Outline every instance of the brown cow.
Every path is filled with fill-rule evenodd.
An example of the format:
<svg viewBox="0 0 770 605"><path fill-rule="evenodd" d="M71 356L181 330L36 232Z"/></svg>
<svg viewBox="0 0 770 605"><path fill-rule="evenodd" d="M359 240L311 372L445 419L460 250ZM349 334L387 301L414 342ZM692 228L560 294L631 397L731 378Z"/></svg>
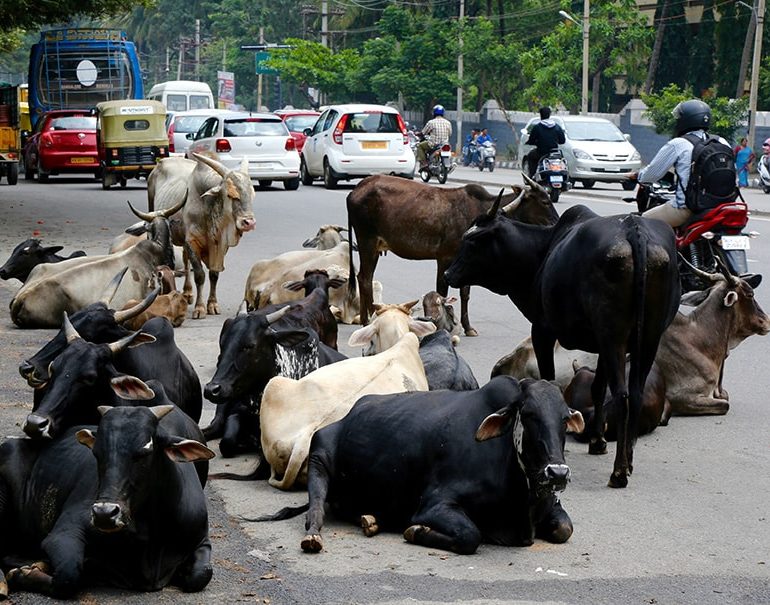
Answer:
<svg viewBox="0 0 770 605"><path fill-rule="evenodd" d="M460 188L444 189L387 175L375 175L362 180L347 197L349 230L354 230L359 251L360 267L358 278L361 302L361 324L365 324L372 313L372 281L379 255L390 250L399 257L414 260L437 260L436 290L444 297L448 292L448 285L444 278L444 273L458 252L462 236L475 218L491 208L496 198L479 185L470 184ZM523 222L544 225L556 223L558 216L544 189L525 176L528 187L513 186L513 193L503 196L504 212L510 217ZM461 322L467 336L477 335L468 318L469 286L461 289ZM355 288L352 250L351 248L349 288Z"/></svg>

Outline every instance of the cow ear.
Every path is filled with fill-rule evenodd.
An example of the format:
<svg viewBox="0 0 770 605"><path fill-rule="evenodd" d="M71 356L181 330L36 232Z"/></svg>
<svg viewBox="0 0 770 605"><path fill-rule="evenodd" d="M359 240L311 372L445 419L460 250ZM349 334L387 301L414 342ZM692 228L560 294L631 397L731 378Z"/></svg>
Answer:
<svg viewBox="0 0 770 605"><path fill-rule="evenodd" d="M505 433L511 425L513 421L513 413L514 409L510 406L507 406L486 417L482 422L476 432L475 437L476 441L485 441L489 439L498 437Z"/></svg>
<svg viewBox="0 0 770 605"><path fill-rule="evenodd" d="M298 329L288 329L284 330L277 330L273 331L276 342L282 346L288 348L293 347L308 340L310 338L310 334L306 330Z"/></svg>
<svg viewBox="0 0 770 605"><path fill-rule="evenodd" d="M51 246L47 247L44 247L42 251L46 253L55 253L59 252L63 250L63 246Z"/></svg>
<svg viewBox="0 0 770 605"><path fill-rule="evenodd" d="M340 287L346 284L348 280L344 278L340 277L336 277L329 280L328 284L330 288L335 289Z"/></svg>
<svg viewBox="0 0 770 605"><path fill-rule="evenodd" d="M756 289L760 284L762 280L762 274L753 274L742 277L752 288L752 289Z"/></svg>
<svg viewBox="0 0 770 605"><path fill-rule="evenodd" d="M304 281L287 281L282 284L282 288L292 291L301 291L304 287Z"/></svg>
<svg viewBox="0 0 770 605"><path fill-rule="evenodd" d="M215 457L215 453L210 449L198 441L176 437L170 437L171 442L166 445L164 450L169 459L175 462L195 462L209 460Z"/></svg>
<svg viewBox="0 0 770 605"><path fill-rule="evenodd" d="M682 295L680 302L681 305L696 307L704 301L708 297L709 290L704 291L694 291L688 292Z"/></svg>
<svg viewBox="0 0 770 605"><path fill-rule="evenodd" d="M738 295L735 291L731 290L724 297L723 302L724 306L728 308L732 306L736 303L738 299Z"/></svg>
<svg viewBox="0 0 770 605"><path fill-rule="evenodd" d="M411 318L409 318L409 329L414 333L420 338L433 333L436 331L436 326L434 323L427 321L423 321Z"/></svg>
<svg viewBox="0 0 770 605"><path fill-rule="evenodd" d="M207 203L211 203L212 197L214 200L218 199L221 192L221 184L213 187L208 190L201 195L201 199Z"/></svg>
<svg viewBox="0 0 770 605"><path fill-rule="evenodd" d="M367 325L367 326L360 328L352 333L349 338L348 343L349 346L354 347L366 346L370 343L376 332L376 327L372 324Z"/></svg>
<svg viewBox="0 0 770 605"><path fill-rule="evenodd" d="M95 442L95 434L91 430L87 429L82 429L76 432L75 436L78 442L92 449Z"/></svg>
<svg viewBox="0 0 770 605"><path fill-rule="evenodd" d="M449 297L444 300L444 304L449 305L456 303L458 299L454 296L450 296L452 297Z"/></svg>
<svg viewBox="0 0 770 605"><path fill-rule="evenodd" d="M131 341L128 346L128 348L134 348L141 345L156 342L156 338L152 335L144 332L140 332Z"/></svg>
<svg viewBox="0 0 770 605"><path fill-rule="evenodd" d="M569 409L570 415L567 421L566 429L568 433L573 433L580 434L584 432L585 426L584 420L582 414L578 411L571 408Z"/></svg>
<svg viewBox="0 0 770 605"><path fill-rule="evenodd" d="M133 400L152 400L155 396L154 391L144 382L138 378L128 375L119 375L110 380L111 387L115 394L124 399Z"/></svg>

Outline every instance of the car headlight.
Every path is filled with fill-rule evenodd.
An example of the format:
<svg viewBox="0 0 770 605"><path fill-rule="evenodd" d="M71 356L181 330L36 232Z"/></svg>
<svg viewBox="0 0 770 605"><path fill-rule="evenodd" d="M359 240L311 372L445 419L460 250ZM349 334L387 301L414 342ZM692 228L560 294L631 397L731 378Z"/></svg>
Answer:
<svg viewBox="0 0 770 605"><path fill-rule="evenodd" d="M592 156L588 153L582 150L583 149L574 148L573 151L573 155L574 155L576 159L587 160L593 160Z"/></svg>
<svg viewBox="0 0 770 605"><path fill-rule="evenodd" d="M631 161L639 161L641 160L641 156L639 152L635 150L633 154L631 155L630 160Z"/></svg>

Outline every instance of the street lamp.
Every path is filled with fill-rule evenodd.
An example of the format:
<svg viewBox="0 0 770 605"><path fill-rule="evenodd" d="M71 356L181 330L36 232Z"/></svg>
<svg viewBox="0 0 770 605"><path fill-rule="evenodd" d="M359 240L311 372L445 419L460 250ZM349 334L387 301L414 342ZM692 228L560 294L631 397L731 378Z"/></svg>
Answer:
<svg viewBox="0 0 770 605"><path fill-rule="evenodd" d="M581 109L581 114L588 114L588 72L589 50L589 42L590 20L589 14L590 8L590 0L584 0L584 10L582 23L563 10L559 10L559 15L568 20L582 26L583 41L582 74Z"/></svg>

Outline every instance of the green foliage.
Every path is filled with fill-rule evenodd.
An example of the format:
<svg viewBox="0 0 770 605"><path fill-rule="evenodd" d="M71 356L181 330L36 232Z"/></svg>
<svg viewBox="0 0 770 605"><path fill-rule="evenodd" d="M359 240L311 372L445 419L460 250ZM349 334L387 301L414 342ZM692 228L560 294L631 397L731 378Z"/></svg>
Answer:
<svg viewBox="0 0 770 605"><path fill-rule="evenodd" d="M79 16L91 18L100 18L123 13L133 6L149 6L153 0L86 0L67 0L47 1L43 2L30 0L0 0L0 13L3 17L0 30L7 32L18 29L36 29L50 24L65 23Z"/></svg>
<svg viewBox="0 0 770 605"><path fill-rule="evenodd" d="M702 99L709 104L712 111L712 123L709 132L719 135L730 141L735 139L736 132L743 128L748 114L748 98L743 98L735 100L724 97L716 97L707 93ZM683 101L694 98L691 89L682 89L675 84L671 84L658 93L641 96L647 107L645 114L654 124L657 132L661 134L673 134L675 121L671 112L677 104Z"/></svg>

